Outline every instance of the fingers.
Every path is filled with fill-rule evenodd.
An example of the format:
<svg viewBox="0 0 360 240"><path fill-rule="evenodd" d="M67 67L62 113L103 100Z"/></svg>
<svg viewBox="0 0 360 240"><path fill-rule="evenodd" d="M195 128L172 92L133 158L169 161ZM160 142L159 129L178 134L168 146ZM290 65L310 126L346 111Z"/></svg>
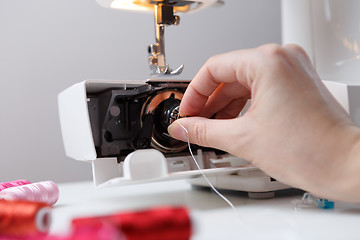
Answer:
<svg viewBox="0 0 360 240"><path fill-rule="evenodd" d="M239 51L233 52L215 56L209 59L201 69L189 85L187 90L184 95L180 108L180 112L182 116L193 116L200 115L203 111L206 104L210 96L222 85L227 91L222 91L221 93L227 92L229 97L227 98L233 98L235 94L239 98L249 94L249 87L238 81L237 73L245 71L243 68L247 68L249 59L248 52L247 50L243 50ZM229 99L216 97L215 100L222 100L217 104L217 108L221 109L227 103L233 101ZM226 86L233 84L238 86L232 89ZM203 113L209 114L208 109ZM236 91L236 94L232 93ZM212 101L213 103L217 101Z"/></svg>
<svg viewBox="0 0 360 240"><path fill-rule="evenodd" d="M240 113L243 109L246 104L248 99L246 98L242 99L236 99L231 102L225 106L225 107L220 110L216 112L216 119L229 119L238 117Z"/></svg>
<svg viewBox="0 0 360 240"><path fill-rule="evenodd" d="M237 83L225 84L221 84L208 99L202 111L198 116L209 118L215 114L216 114L216 118L232 118L237 117L249 98L250 98L250 92L245 88L241 87L240 83L236 82Z"/></svg>
<svg viewBox="0 0 360 240"><path fill-rule="evenodd" d="M305 57L310 63L310 59L309 57L303 48L296 44L285 44L282 46L294 55L295 56L297 56L302 55L300 56Z"/></svg>
<svg viewBox="0 0 360 240"><path fill-rule="evenodd" d="M234 141L240 144L242 137L242 129L246 127L241 127L241 119L233 119L223 120L213 119L209 119L198 117L192 117L188 118L183 118L176 121L169 126L168 131L171 137L182 141L187 142L189 137L190 142L201 146L210 147L223 150L229 152L233 152L234 145ZM184 128L187 130L185 132Z"/></svg>

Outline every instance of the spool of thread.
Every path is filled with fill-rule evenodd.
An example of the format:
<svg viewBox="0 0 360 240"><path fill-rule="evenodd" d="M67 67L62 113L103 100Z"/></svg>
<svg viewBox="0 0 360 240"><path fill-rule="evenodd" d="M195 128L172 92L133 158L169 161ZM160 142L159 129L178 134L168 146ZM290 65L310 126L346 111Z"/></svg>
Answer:
<svg viewBox="0 0 360 240"><path fill-rule="evenodd" d="M74 230L70 236L69 235L69 240L122 240L128 240L116 227L106 223L102 223L95 226L92 225L88 226L84 226L76 228Z"/></svg>
<svg viewBox="0 0 360 240"><path fill-rule="evenodd" d="M37 202L19 201L14 201L0 200L0 235L11 236L27 236L41 232L45 232L49 229L51 222L51 209L49 205L44 203Z"/></svg>
<svg viewBox="0 0 360 240"><path fill-rule="evenodd" d="M42 202L47 204L52 205L56 203L59 197L59 190L57 186L54 182L50 181L45 181L41 182L29 184L20 186L8 188L0 192L0 199L11 200L23 200L35 202Z"/></svg>
<svg viewBox="0 0 360 240"><path fill-rule="evenodd" d="M5 189L12 187L22 186L23 185L30 184L32 183L26 180L15 180L17 181L13 181L0 183L0 192L4 190Z"/></svg>
<svg viewBox="0 0 360 240"><path fill-rule="evenodd" d="M127 212L106 216L83 218L73 219L72 225L76 231L86 228L96 228L104 224L109 224L116 227L125 237L128 240L186 240L190 239L192 231L191 222L188 212L184 207L163 207L137 212Z"/></svg>

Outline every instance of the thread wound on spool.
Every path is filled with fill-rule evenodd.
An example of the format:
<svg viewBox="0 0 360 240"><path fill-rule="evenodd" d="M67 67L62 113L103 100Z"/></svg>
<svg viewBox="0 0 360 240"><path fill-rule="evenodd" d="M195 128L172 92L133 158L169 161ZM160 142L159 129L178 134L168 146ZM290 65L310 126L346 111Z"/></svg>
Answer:
<svg viewBox="0 0 360 240"><path fill-rule="evenodd" d="M95 228L103 224L110 224L117 227L123 235L124 234L127 240L142 240L146 239L166 240L186 240L190 239L192 231L191 222L188 212L184 207L163 207L137 212L129 212L106 216L83 218L74 219L72 224L75 229L88 228Z"/></svg>
<svg viewBox="0 0 360 240"><path fill-rule="evenodd" d="M45 232L48 231L51 223L51 215L50 206L45 203L36 202L20 201L9 201L0 199L0 235L5 236L27 236L41 232Z"/></svg>
<svg viewBox="0 0 360 240"><path fill-rule="evenodd" d="M20 186L28 184L31 184L31 182L26 180L15 180L17 181L4 182L0 183L0 192L8 188Z"/></svg>
<svg viewBox="0 0 360 240"><path fill-rule="evenodd" d="M56 203L58 199L59 195L59 190L57 186L54 182L50 181L42 181L44 182L33 183L15 187L7 188L0 192L0 199L13 200L22 200L47 203L47 204L52 205Z"/></svg>

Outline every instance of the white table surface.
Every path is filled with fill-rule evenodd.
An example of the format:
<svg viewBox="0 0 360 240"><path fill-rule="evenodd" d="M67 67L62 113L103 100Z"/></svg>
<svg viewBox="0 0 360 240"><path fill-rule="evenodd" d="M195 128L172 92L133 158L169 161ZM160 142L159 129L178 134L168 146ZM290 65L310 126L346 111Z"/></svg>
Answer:
<svg viewBox="0 0 360 240"><path fill-rule="evenodd" d="M218 196L212 191L193 189L189 183L183 180L119 187L95 189L92 182L86 182L59 184L60 194L59 200L54 206L52 223L50 232L56 234L63 234L69 231L71 219L76 217L101 215L115 213L127 210L136 210L159 206L185 206L189 208L194 219L195 231L192 239L196 240L223 239L360 239L360 205L336 202L334 210L315 209L306 209L294 210L291 206L292 199L301 199L302 195L296 194L281 194L272 199L249 199L246 194L226 191L225 194L238 210L238 215Z"/></svg>

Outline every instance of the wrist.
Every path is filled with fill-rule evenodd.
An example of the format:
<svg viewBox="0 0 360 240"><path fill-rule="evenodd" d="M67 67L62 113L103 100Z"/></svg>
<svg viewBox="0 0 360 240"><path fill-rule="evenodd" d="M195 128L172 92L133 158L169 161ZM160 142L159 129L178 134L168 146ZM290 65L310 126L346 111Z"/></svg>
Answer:
<svg viewBox="0 0 360 240"><path fill-rule="evenodd" d="M346 124L342 126L337 126L327 132L326 136L323 136L323 140L319 145L315 154L313 160L308 169L309 174L305 174L303 181L304 190L306 190L318 196L335 200L360 203L360 134L360 129L353 125Z"/></svg>
<svg viewBox="0 0 360 240"><path fill-rule="evenodd" d="M338 190L340 194L345 201L360 203L360 129L354 126L349 129L348 141L349 145L348 152L344 154L345 158L340 164L342 164L341 171L342 169L342 178L338 180Z"/></svg>
<svg viewBox="0 0 360 240"><path fill-rule="evenodd" d="M348 125L337 128L337 130L332 133L328 141L324 143L327 149L327 153L322 156L326 158L322 160L323 167L316 170L314 178L320 181L314 181L311 191L316 195L334 200L360 203L360 144L360 129L353 125Z"/></svg>

